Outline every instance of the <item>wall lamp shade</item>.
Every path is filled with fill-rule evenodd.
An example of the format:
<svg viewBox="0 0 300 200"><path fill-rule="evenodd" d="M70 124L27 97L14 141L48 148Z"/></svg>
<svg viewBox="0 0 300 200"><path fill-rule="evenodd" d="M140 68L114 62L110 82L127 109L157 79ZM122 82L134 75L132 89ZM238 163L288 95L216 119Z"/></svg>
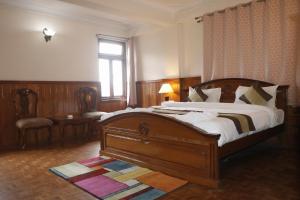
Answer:
<svg viewBox="0 0 300 200"><path fill-rule="evenodd" d="M56 32L50 29L46 28L44 28L43 31L44 37L46 42L50 41L53 36L54 36Z"/></svg>
<svg viewBox="0 0 300 200"><path fill-rule="evenodd" d="M173 93L174 92L170 84L168 83L164 83L164 85L163 83L160 89L159 92L161 94ZM169 101L169 96L165 96L165 101Z"/></svg>

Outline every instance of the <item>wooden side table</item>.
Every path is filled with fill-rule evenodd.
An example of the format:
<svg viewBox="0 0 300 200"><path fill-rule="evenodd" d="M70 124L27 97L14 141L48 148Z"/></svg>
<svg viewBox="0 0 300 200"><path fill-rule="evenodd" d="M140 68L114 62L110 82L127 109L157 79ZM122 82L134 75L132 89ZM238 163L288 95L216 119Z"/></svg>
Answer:
<svg viewBox="0 0 300 200"><path fill-rule="evenodd" d="M48 118L50 119L55 123L53 124L58 125L61 143L63 145L64 145L65 131L65 127L70 125L72 126L79 125L83 125L87 124L88 126L88 132L90 132L90 130L94 121L99 120L101 116L87 116L79 114L72 114L74 115L59 116L55 116Z"/></svg>

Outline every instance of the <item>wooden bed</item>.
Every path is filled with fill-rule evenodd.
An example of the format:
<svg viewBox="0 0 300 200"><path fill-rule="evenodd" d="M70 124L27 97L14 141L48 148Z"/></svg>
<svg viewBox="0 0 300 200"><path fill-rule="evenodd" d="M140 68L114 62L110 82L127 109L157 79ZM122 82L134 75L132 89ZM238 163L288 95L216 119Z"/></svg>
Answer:
<svg viewBox="0 0 300 200"><path fill-rule="evenodd" d="M191 182L212 187L217 187L219 182L219 163L220 159L273 136L282 132L285 125L280 125L276 127L254 134L226 144L218 148L218 141L219 135L212 135L191 125L170 118L155 114L142 113L127 113L114 116L103 121L98 124L101 131L101 149L100 154L109 156L121 159L171 175L185 179ZM275 84L255 80L232 78L230 79L224 79L214 80L197 85L192 87L199 87L203 89L209 88L222 87L221 102L233 102L235 97L235 90L239 85L248 86L256 84L263 87ZM277 98L276 103L277 107L286 111L287 107L287 92L288 86L279 86L277 93ZM185 89L182 96L186 95Z"/></svg>

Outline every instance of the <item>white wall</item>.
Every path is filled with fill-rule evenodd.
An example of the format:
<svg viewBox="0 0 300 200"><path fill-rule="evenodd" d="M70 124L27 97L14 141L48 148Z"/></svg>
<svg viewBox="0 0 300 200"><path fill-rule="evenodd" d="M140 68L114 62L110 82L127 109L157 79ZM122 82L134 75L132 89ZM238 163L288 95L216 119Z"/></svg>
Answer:
<svg viewBox="0 0 300 200"><path fill-rule="evenodd" d="M181 61L179 66L180 76L181 77L186 77L201 76L202 69L203 65L203 42L202 23L200 24L195 23L195 21L191 20L184 23L178 24L180 36L182 36L178 38L179 44L179 60Z"/></svg>
<svg viewBox="0 0 300 200"><path fill-rule="evenodd" d="M98 81L97 41L96 34L108 34L118 36L127 36L126 30L117 27L97 25L61 17L44 14L37 12L4 5L0 5L0 80L48 80L57 81L61 80L66 81ZM55 30L56 34L50 42L46 43L42 34L42 30L45 26Z"/></svg>
<svg viewBox="0 0 300 200"><path fill-rule="evenodd" d="M137 72L138 80L153 80L163 78L169 78L178 77L179 73L178 64L178 45L177 38L178 40L177 31L177 26L173 26L157 32L147 34L137 37L136 44L137 56L137 64L138 68Z"/></svg>
<svg viewBox="0 0 300 200"><path fill-rule="evenodd" d="M137 48L139 53L138 58L141 62L138 62L138 80L154 80L164 78L175 77L173 76L186 77L199 76L202 74L203 64L203 24L195 22L194 17L202 15L205 13L211 12L233 6L242 3L249 2L249 0L226 0L222 1L216 0L210 0L201 6L185 13L184 11L178 14L178 24L174 27L168 27L154 33L145 34L137 36L138 41ZM172 70L178 71L178 74L167 73L169 70L169 64L170 62L174 63ZM157 55L160 59L154 59ZM165 51L169 49L173 51Z"/></svg>

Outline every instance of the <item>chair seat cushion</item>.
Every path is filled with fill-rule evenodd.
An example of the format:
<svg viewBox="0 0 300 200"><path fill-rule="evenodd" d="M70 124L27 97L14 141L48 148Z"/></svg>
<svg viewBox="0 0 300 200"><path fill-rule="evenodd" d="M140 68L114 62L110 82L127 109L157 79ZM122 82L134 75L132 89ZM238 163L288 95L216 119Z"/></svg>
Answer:
<svg viewBox="0 0 300 200"><path fill-rule="evenodd" d="M107 112L93 111L95 112L87 112L83 113L83 116L86 117L99 117L99 120L101 116Z"/></svg>
<svg viewBox="0 0 300 200"><path fill-rule="evenodd" d="M54 123L52 121L46 118L24 118L26 119L21 119L16 122L16 126L21 129L28 128L36 128L50 126Z"/></svg>

